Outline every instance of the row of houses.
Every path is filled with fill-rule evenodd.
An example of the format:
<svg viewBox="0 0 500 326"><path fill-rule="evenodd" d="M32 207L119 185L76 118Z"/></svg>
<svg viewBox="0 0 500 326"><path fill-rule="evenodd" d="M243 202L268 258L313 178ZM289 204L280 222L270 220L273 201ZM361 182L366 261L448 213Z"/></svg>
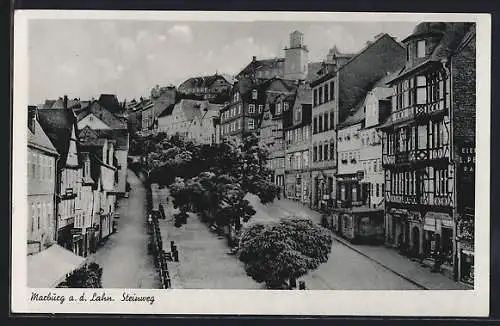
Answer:
<svg viewBox="0 0 500 326"><path fill-rule="evenodd" d="M106 101L93 100L89 101L69 100L66 96L58 100L47 102L39 106L29 106L27 126L28 140L27 146L28 214L27 218L28 272L28 285L32 287L53 287L71 270L60 270L65 266L69 268L76 267L73 263L83 261L74 257L86 257L96 251L101 243L113 232L113 218L118 198L127 192L127 162L129 139L126 120L112 113L104 107Z"/></svg>
<svg viewBox="0 0 500 326"><path fill-rule="evenodd" d="M400 42L387 34L379 34L356 54L346 54L333 47L322 63L307 62L307 48L303 43L303 35L297 31L290 34L290 45L285 51L285 58L259 60L255 58L236 76L237 80L231 89L230 100L220 109L220 119L216 129L221 138L240 137L254 131L270 152L268 164L273 172L270 177L282 190L285 197L299 201L315 209L328 209L330 213L329 224L334 230L351 241L366 240L382 242L441 270L457 280L473 283L474 246L473 241L475 166L475 26L471 23L422 23L417 25L412 34Z"/></svg>
<svg viewBox="0 0 500 326"><path fill-rule="evenodd" d="M310 62L302 33L293 31L284 58L260 59L254 57L237 75L225 102L211 107L210 100L177 100L160 112L154 130L182 135L197 141L208 143L229 138L240 138L249 133L257 133L261 145L269 150L270 179L282 189L282 195L316 209L330 211L328 223L338 234L352 241L368 241L383 243L442 271L457 280L473 284L474 249L473 245L475 165L475 25L471 23L423 23L417 25L411 35L400 42L384 32L368 42L358 53L343 53L333 46L322 62ZM184 88L204 92L192 85L202 83L202 79L195 78Z"/></svg>
<svg viewBox="0 0 500 326"><path fill-rule="evenodd" d="M174 105L183 101L185 102L178 107L183 108L202 106L206 107L210 106L210 111L224 103L227 102L229 92L232 87L231 78L218 73L207 76L200 76L189 78L177 87L170 85L161 87L158 85L152 88L149 97L141 97L138 102L134 99L124 105L130 133L134 133L138 132L142 135L146 135L157 132L161 129L165 129L165 117L172 113ZM198 111L195 109L179 109L182 111ZM187 113L189 122L191 114ZM178 125L178 120L174 123Z"/></svg>

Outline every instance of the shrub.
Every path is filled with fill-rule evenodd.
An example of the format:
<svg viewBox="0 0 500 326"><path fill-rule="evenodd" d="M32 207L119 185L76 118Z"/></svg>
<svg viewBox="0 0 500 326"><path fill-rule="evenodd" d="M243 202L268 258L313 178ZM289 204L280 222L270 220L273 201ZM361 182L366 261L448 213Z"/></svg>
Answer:
<svg viewBox="0 0 500 326"><path fill-rule="evenodd" d="M102 282L101 284L102 276L102 268L96 262L92 262L83 266L75 270L67 276L65 281L62 283L60 287L71 288L102 288Z"/></svg>

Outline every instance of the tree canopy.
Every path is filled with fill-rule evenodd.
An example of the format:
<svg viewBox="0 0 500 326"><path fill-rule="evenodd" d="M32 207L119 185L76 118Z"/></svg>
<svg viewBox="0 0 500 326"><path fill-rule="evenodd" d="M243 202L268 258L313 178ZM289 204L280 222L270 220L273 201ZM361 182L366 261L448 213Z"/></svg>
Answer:
<svg viewBox="0 0 500 326"><path fill-rule="evenodd" d="M259 282L264 282L268 288L283 288L290 280L298 278L319 267L319 265L327 261L330 253L333 239L330 231L315 223L311 219L296 217L283 218L279 221L264 224L258 223L252 225L245 229L241 237L239 247L239 259L245 263L246 273Z"/></svg>
<svg viewBox="0 0 500 326"><path fill-rule="evenodd" d="M175 135L169 137L165 134L161 133L137 141L133 144L137 151L143 150L142 156L146 158L144 166L149 175L151 182L169 186L175 204L180 210L179 221L185 220L188 211L197 212L206 220L219 226L236 226L238 230L242 221L246 223L256 212L244 198L247 193L252 193L258 196L263 204L271 202L278 196L279 188L270 179L272 171L265 165L269 154L267 150L259 145L259 141L255 134L248 134L240 140L225 140L220 143L212 144L198 144Z"/></svg>

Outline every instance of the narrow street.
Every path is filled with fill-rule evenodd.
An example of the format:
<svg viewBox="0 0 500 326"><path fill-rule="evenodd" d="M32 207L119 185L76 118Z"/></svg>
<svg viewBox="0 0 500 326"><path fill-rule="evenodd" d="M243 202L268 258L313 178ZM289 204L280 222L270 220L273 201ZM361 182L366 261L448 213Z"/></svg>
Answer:
<svg viewBox="0 0 500 326"><path fill-rule="evenodd" d="M134 173L128 170L128 181L131 187L129 198L123 198L118 201L117 212L122 216L118 221L118 232L111 235L106 242L93 256L93 260L102 266L103 270L102 284L104 288L144 288L148 289L161 288L153 261L152 256L147 254L147 245L148 237L145 224L146 204L146 191L142 183Z"/></svg>

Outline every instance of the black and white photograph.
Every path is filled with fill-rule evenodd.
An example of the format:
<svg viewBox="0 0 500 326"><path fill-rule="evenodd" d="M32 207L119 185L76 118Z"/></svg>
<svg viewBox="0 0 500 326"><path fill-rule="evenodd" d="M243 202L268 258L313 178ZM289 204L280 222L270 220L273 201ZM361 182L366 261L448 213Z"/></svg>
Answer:
<svg viewBox="0 0 500 326"><path fill-rule="evenodd" d="M489 260L489 103L490 20L487 15L337 13L221 12L92 12L20 12L14 18L14 183L12 236L14 301L26 312L224 313L345 314L480 316L488 314Z"/></svg>

